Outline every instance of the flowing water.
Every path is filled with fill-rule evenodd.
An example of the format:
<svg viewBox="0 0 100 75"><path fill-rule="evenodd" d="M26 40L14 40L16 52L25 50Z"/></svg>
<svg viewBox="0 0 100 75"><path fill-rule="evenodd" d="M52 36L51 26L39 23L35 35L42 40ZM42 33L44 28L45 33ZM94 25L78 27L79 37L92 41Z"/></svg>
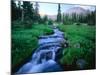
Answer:
<svg viewBox="0 0 100 75"><path fill-rule="evenodd" d="M61 54L63 49L62 49L65 45L66 47L66 40L64 38L64 33L59 30L58 28L53 26L54 34L46 36L40 36L38 42L39 46L34 53L33 52L32 58L29 62L22 66L17 73L32 73L47 72L62 71L62 69L58 63L55 61L60 58L59 57Z"/></svg>

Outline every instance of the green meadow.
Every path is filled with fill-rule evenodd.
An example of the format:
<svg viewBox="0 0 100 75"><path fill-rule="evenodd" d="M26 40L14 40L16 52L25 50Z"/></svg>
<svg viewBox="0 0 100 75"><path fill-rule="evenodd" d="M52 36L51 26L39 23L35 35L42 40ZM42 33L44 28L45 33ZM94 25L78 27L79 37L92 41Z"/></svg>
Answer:
<svg viewBox="0 0 100 75"><path fill-rule="evenodd" d="M88 69L94 68L95 64L95 54L96 50L95 52L96 42L95 44L96 40L96 28L95 26L91 26L84 24L79 25L73 24L71 25L59 25L60 30L64 32L65 37L66 41L68 38L68 44L69 44L68 48L64 48L63 53L63 55L61 59L60 60L61 64L66 65L66 64L69 65L75 64L74 62L78 60L78 59L82 59L85 60L87 65L86 64L85 68Z"/></svg>
<svg viewBox="0 0 100 75"><path fill-rule="evenodd" d="M17 72L27 61L28 63L34 53L35 50L39 47L38 45L38 41L40 36L50 35L54 33L53 31L53 27L57 26L60 31L64 32L64 44L63 44L64 46L61 47L61 53L58 52L57 61L55 60L53 61L58 62L62 69L67 71L70 70L77 70L77 69L81 70L80 66L83 66L83 69L95 69L96 63L96 6L88 5L92 8L87 10L79 6L81 6L82 5L77 5L80 7L75 7L75 5L66 4L66 6L65 8L65 4L57 3L50 3L51 7L52 8L49 8L48 3L44 3L45 7L46 8L42 7L41 2L22 1L18 0L18 1L11 0L11 68L13 73ZM48 11L47 13L40 13L42 12L41 9ZM82 61L77 63L78 60L82 60ZM70 9L71 10L70 12L66 9ZM66 48L65 46L67 45L68 43L68 46ZM50 15L50 11L51 13L53 15ZM43 54L45 58L45 56L47 55ZM85 62L85 66L84 68L84 64ZM51 6L56 5L53 7ZM31 67L28 68L32 69ZM59 44L58 41L57 44ZM62 43L62 38L61 41ZM50 65L52 64L47 64ZM66 43L67 43L66 45L65 44ZM50 49L52 49L51 47ZM73 8L70 8L71 7ZM52 9L54 10L51 10ZM65 11L67 12L64 12ZM66 42L65 41L66 39ZM44 67L45 69L45 66Z"/></svg>
<svg viewBox="0 0 100 75"><path fill-rule="evenodd" d="M73 65L73 62L75 65L75 62L79 59L84 59L86 61L87 65L86 64L86 69L89 69L94 68L95 64L95 52L96 48L95 50L96 42L95 44L96 38L95 40L96 36L96 30L95 26L91 26L83 24L79 25L74 24L70 25L58 25L59 29L64 32L65 39L66 39L68 43L68 47L63 49L63 54L61 58L60 60L59 58L60 64L65 65ZM13 55L12 60L12 67L15 67L21 65L22 62L26 62L24 61L29 58L38 46L38 40L39 36L44 35L48 35L53 34L53 30L51 29L49 25L37 24L38 25L33 25L31 29L15 28L17 29L12 30L12 57Z"/></svg>
<svg viewBox="0 0 100 75"><path fill-rule="evenodd" d="M40 35L48 35L53 33L53 31L48 25L38 24L36 25L32 25L32 28L31 29L23 28L18 28L12 29L12 39L11 37L12 41L12 57L13 55L12 60L12 67L15 67L21 65L21 63L25 62L25 60L29 58L37 47L38 47L38 39Z"/></svg>

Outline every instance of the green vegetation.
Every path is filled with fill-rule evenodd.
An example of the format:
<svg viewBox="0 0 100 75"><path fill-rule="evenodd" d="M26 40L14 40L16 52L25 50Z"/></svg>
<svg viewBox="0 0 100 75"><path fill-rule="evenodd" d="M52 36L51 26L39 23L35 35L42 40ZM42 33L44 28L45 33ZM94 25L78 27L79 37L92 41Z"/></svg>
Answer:
<svg viewBox="0 0 100 75"><path fill-rule="evenodd" d="M21 63L23 64L24 61L28 59L38 46L38 37L42 35L48 35L53 33L53 31L49 26L53 24L58 25L59 28L60 30L64 32L65 37L66 41L68 38L68 44L69 44L68 48L64 48L63 53L63 55L60 60L60 63L64 65L68 64L69 65L73 65L73 63L75 64L78 59L84 59L86 62L87 63L86 68L87 69L95 68L95 44L96 38L95 40L96 30L95 26L96 24L96 10L94 11L92 11L85 15L81 14L79 15L76 13L71 14L71 15L63 13L62 12L61 4L59 2L58 5L58 11L56 15L57 15L56 20L50 19L48 16L50 15L41 16L41 14L39 14L39 6L40 6L38 2L23 1L19 1L15 2L14 0L11 0L11 23L12 31L11 36L12 34L11 38L12 42L11 40L12 47L11 45L12 51L11 50L12 56L12 67L16 68L17 66L18 68ZM58 24L63 24L61 25Z"/></svg>
<svg viewBox="0 0 100 75"><path fill-rule="evenodd" d="M57 18L57 22L61 22L61 7L59 2L58 7L58 11Z"/></svg>
<svg viewBox="0 0 100 75"><path fill-rule="evenodd" d="M35 4L34 9L33 7L33 3L28 1L23 1L21 4L21 1L18 1L18 5L15 1L11 0L11 13L12 13L11 15L12 19L10 20L12 20L11 24L12 22L11 26L12 30L12 35L11 39L12 47L11 46L12 50L11 52L12 56L12 69L15 69L20 66L28 59L29 59L32 54L37 47L38 45L38 37L42 35L48 35L53 33L53 31L49 26L48 24L47 26L48 22L48 18L49 17L45 16L42 18L39 13L39 7L38 9L39 5L38 2L34 2Z"/></svg>
<svg viewBox="0 0 100 75"><path fill-rule="evenodd" d="M68 43L69 45L67 49L66 47L63 51L63 55L61 59L60 60L61 64L65 64L66 66L66 64L73 65L71 64L75 63L76 60L80 59L84 59L87 63L86 67L87 69L92 68L94 68L95 64L95 36L96 38L95 26L87 26L83 24L79 25L79 26L74 24L72 25L59 25L60 30L62 30L64 32L66 40L68 37Z"/></svg>
<svg viewBox="0 0 100 75"><path fill-rule="evenodd" d="M32 25L32 28L30 29L23 28L19 27L18 29L18 27L12 30L12 39L11 37L12 41L12 67L15 67L17 65L18 68L18 65L25 61L26 59L27 61L27 57L28 59L37 47L38 45L38 37L41 35L47 35L53 33L53 30L49 27L48 26L48 25L39 24L37 25Z"/></svg>
<svg viewBox="0 0 100 75"><path fill-rule="evenodd" d="M91 11L91 12L85 15L81 14L73 13L71 15L67 14L64 14L63 12L62 17L62 21L64 25L71 24L76 23L74 22L81 23L87 23L89 25L96 25L96 9L95 11Z"/></svg>

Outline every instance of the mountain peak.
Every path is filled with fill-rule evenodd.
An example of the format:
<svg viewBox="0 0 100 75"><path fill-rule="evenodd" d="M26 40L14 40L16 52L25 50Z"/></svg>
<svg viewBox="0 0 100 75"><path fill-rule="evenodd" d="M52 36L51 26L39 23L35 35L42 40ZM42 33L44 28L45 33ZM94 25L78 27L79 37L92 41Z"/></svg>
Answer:
<svg viewBox="0 0 100 75"><path fill-rule="evenodd" d="M88 12L88 11L81 7L73 7L69 9L65 12L63 13L70 14L74 13L79 14L87 14Z"/></svg>

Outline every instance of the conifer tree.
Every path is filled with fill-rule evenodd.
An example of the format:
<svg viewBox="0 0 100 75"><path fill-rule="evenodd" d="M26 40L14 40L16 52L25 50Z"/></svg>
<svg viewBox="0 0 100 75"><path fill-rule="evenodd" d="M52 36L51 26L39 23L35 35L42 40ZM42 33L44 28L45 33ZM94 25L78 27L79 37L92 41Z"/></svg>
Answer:
<svg viewBox="0 0 100 75"><path fill-rule="evenodd" d="M61 11L60 2L58 5L58 11L57 18L57 22L61 22Z"/></svg>

